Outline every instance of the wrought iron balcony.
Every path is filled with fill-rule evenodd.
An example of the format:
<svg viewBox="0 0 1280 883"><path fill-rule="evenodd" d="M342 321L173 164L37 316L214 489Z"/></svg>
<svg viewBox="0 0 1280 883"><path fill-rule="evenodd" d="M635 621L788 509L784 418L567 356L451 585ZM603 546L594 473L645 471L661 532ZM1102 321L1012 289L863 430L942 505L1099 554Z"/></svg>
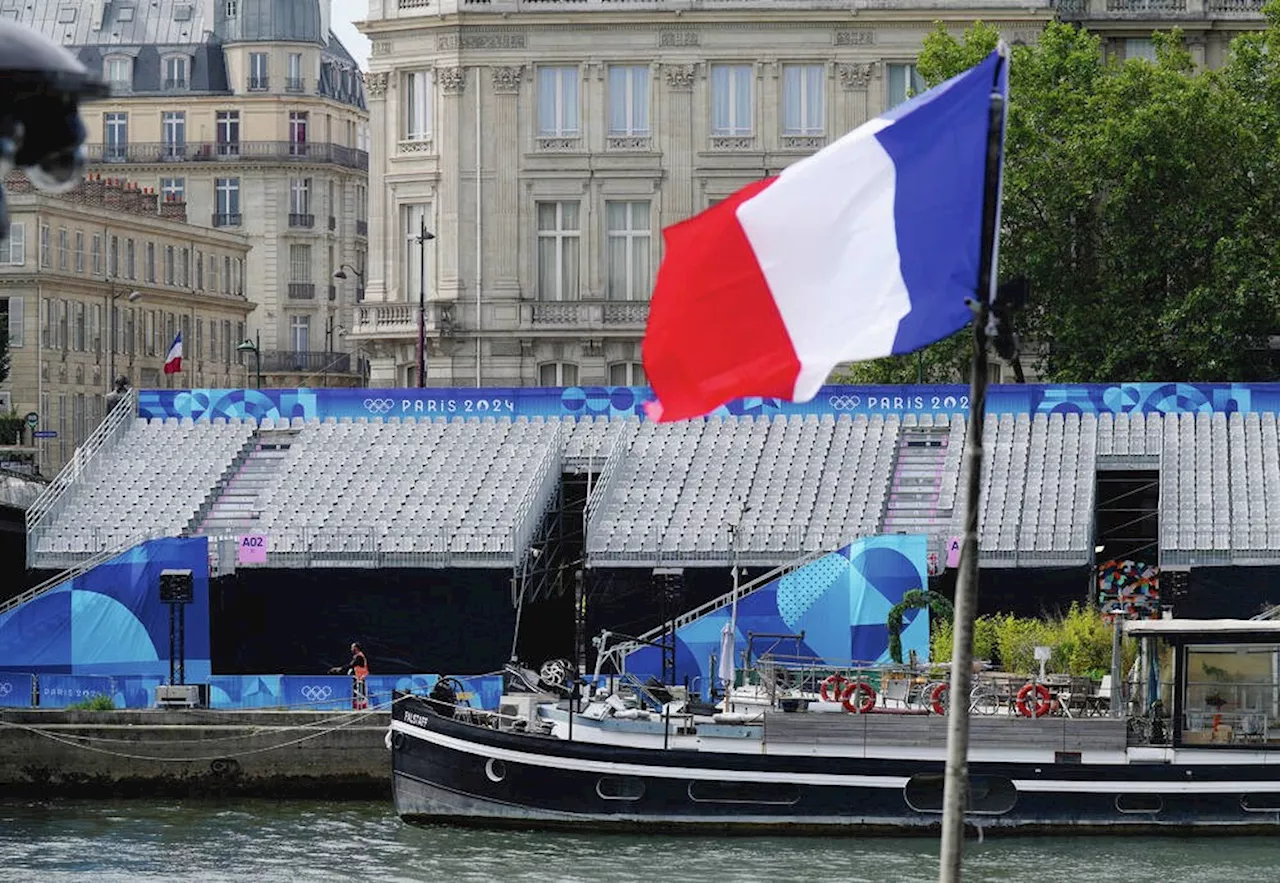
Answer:
<svg viewBox="0 0 1280 883"><path fill-rule="evenodd" d="M329 352L263 350L262 355L262 372L295 372L318 373L326 371L333 373L350 373L352 369L352 358L349 353ZM249 363L252 367L252 358Z"/></svg>
<svg viewBox="0 0 1280 883"><path fill-rule="evenodd" d="M249 76L247 87L249 91L266 91L269 87L269 78L265 76L258 77L256 76Z"/></svg>
<svg viewBox="0 0 1280 883"><path fill-rule="evenodd" d="M521 326L529 328L543 328L586 329L591 328L625 330L636 329L641 331L647 321L649 305L648 301L614 301L584 300L580 301L534 302L522 305Z"/></svg>
<svg viewBox="0 0 1280 883"><path fill-rule="evenodd" d="M302 78L286 78L285 85L285 90L288 92L303 92L305 89L305 80Z"/></svg>
<svg viewBox="0 0 1280 883"><path fill-rule="evenodd" d="M184 78L166 78L163 82L163 90L170 91L186 90L188 87L188 81Z"/></svg>
<svg viewBox="0 0 1280 883"><path fill-rule="evenodd" d="M288 285L288 299L306 299L310 300L315 298L315 283L310 283L290 282Z"/></svg>
<svg viewBox="0 0 1280 883"><path fill-rule="evenodd" d="M290 213L288 222L290 227L299 228L312 228L314 225L314 215L310 214L294 213Z"/></svg>
<svg viewBox="0 0 1280 883"><path fill-rule="evenodd" d="M91 163L110 164L149 164L174 162L176 158L187 162L234 163L241 161L261 162L265 161L331 163L341 167L362 170L368 170L368 153L364 151L332 143L316 142L301 143L289 141L240 141L228 143L208 142L187 142L182 145L160 142L131 143L126 145L106 144L85 144L88 159ZM180 156L172 155L176 147L182 151Z"/></svg>
<svg viewBox="0 0 1280 883"><path fill-rule="evenodd" d="M239 213L215 213L212 217L212 226L217 227L229 227L240 226L242 222L242 215Z"/></svg>

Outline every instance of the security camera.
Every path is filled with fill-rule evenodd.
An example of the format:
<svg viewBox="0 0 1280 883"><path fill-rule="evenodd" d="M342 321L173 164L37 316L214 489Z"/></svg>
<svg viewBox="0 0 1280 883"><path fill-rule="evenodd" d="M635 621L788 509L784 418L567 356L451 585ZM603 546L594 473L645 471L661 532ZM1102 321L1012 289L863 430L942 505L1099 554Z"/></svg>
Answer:
<svg viewBox="0 0 1280 883"><path fill-rule="evenodd" d="M70 53L41 35L12 22L0 21L0 179L12 168L23 168L34 185L45 191L58 192L73 188L83 174L85 129L79 115L79 101L106 96L107 88ZM8 225L3 189L0 184L0 237L7 235Z"/></svg>

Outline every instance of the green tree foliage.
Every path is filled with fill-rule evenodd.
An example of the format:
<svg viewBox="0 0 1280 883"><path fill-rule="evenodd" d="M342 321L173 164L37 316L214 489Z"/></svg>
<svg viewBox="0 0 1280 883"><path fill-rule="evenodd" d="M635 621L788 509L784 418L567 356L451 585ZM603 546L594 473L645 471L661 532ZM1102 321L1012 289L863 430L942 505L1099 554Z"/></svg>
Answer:
<svg viewBox="0 0 1280 883"><path fill-rule="evenodd" d="M1267 31L1237 38L1227 67L1217 72L1195 70L1178 31L1157 35L1157 61L1108 62L1097 37L1063 23L1048 24L1036 45L1012 48L1011 90L1002 215L1001 277L1027 276L1031 284L1031 303L1019 320L1022 337L1041 346L1028 360L1051 382L1110 382L1127 380L1252 381L1275 379L1275 365L1265 352L1267 336L1280 331L1280 135L1280 3L1271 4ZM941 25L926 38L918 70L933 85L977 63L997 45L998 31L979 22L957 39ZM863 364L844 379L856 382L915 382L913 357ZM960 333L927 349L922 359L928 366L962 366L968 337Z"/></svg>

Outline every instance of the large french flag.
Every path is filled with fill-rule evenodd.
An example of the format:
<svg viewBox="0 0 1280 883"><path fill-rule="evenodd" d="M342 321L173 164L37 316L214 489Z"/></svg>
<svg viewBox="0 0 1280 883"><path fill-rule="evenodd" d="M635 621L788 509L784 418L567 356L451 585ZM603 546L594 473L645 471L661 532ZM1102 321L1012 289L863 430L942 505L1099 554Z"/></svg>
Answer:
<svg viewBox="0 0 1280 883"><path fill-rule="evenodd" d="M181 330L176 335L167 353L163 368L164 374L171 374L181 372L182 355L183 351Z"/></svg>
<svg viewBox="0 0 1280 883"><path fill-rule="evenodd" d="M958 331L973 318L965 299L975 297L982 254L982 226L993 91L1008 92L1007 58L995 51L979 65L872 120L775 177L754 183L703 213L664 230L666 253L656 281L643 348L644 368L658 400L648 413L663 422L700 416L738 397L761 396L808 402L837 364L909 353Z"/></svg>

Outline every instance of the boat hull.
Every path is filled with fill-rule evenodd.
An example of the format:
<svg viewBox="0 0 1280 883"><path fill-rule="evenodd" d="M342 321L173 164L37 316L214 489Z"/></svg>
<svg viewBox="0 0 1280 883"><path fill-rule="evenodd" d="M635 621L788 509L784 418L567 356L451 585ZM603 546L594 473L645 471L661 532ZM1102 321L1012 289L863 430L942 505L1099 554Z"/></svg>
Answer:
<svg viewBox="0 0 1280 883"><path fill-rule="evenodd" d="M396 810L406 822L528 827L795 834L851 830L869 833L936 834L941 822L943 761L825 755L816 749L807 753L776 754L636 748L496 731L435 715L424 702L410 698L398 705L392 725L393 785ZM967 823L992 833L1140 833L1196 830L1229 832L1280 831L1280 765L1202 753L1175 763L1082 763L971 762L972 795Z"/></svg>

